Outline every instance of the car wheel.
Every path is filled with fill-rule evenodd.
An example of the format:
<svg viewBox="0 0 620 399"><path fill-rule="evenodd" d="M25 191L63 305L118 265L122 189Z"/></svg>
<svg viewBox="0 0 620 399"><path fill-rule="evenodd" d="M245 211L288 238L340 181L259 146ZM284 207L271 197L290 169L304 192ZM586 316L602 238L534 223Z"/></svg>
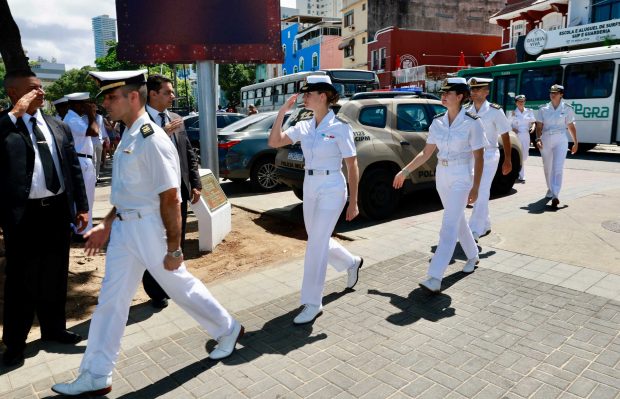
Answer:
<svg viewBox="0 0 620 399"><path fill-rule="evenodd" d="M257 191L271 191L277 188L279 184L278 176L276 175L275 158L263 158L256 161L251 171L250 177L252 185Z"/></svg>
<svg viewBox="0 0 620 399"><path fill-rule="evenodd" d="M511 156L512 168L511 172L506 175L502 175L502 166L504 159L504 153L500 148L500 158L497 170L491 186L491 193L495 195L505 195L509 193L518 177L521 166L521 160L517 151L513 149L511 152Z"/></svg>
<svg viewBox="0 0 620 399"><path fill-rule="evenodd" d="M376 220L385 219L396 211L400 198L400 192L393 188L392 184L395 173L387 168L381 168L365 172L361 180L359 188L360 211L365 217Z"/></svg>
<svg viewBox="0 0 620 399"><path fill-rule="evenodd" d="M294 194L298 199L303 201L303 190L302 188L298 188L294 187L292 190Z"/></svg>

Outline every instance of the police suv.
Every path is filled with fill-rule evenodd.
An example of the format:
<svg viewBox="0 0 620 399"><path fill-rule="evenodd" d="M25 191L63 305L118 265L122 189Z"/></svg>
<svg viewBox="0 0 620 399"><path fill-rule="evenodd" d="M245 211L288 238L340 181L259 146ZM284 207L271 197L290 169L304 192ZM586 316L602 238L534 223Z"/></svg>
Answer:
<svg viewBox="0 0 620 399"><path fill-rule="evenodd" d="M391 215L397 208L402 195L416 190L434 187L437 159L435 154L422 166L410 175L402 190L395 190L392 186L394 176L424 148L429 128L434 116L446 110L440 101L416 95L392 95L354 98L341 104L337 117L350 124L354 135L360 176L358 202L361 213L371 219L383 219ZM299 143L279 148L275 162L277 175L281 182L292 188L296 196L302 200L303 194L304 164L303 154ZM501 170L504 154L500 149L501 158L493 183L492 192L496 194L507 194L511 189L521 168L522 150L518 139L514 132L510 132L512 165L513 169L507 176L502 175ZM301 108L294 112L284 126L283 130L298 122L312 117L312 111ZM501 150L502 144L500 139L499 144Z"/></svg>

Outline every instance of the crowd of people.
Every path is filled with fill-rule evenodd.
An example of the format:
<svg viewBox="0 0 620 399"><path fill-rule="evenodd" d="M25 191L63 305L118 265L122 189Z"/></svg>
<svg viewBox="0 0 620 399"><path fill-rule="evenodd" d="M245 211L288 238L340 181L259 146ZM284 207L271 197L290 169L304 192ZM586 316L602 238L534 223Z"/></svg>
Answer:
<svg viewBox="0 0 620 399"><path fill-rule="evenodd" d="M65 309L70 238L73 233L83 236L87 255L97 254L107 243L105 275L90 326L88 343L76 380L53 385L52 390L67 396L109 393L132 298L141 280L155 307L165 307L170 297L218 341L208 357L216 361L231 355L245 328L213 296L204 284L187 270L183 256L187 203L199 201L201 188L197 161L180 117L169 110L175 95L171 80L159 75L145 76L145 71L89 72L98 85L106 119L97 113L95 102L88 93L70 93L54 102L60 120L44 115L40 110L45 95L39 79L27 70L5 76L5 86L14 106L0 114L0 218L6 246L6 273L3 334L5 366L23 364L26 339L36 313L40 323L43 340L75 345L82 337L66 329ZM520 95L515 98L517 109L507 118L500 106L488 102L490 78L448 78L441 87L441 100L447 111L434 117L424 149L394 177L393 188L400 189L410 174L437 152L436 185L444 210L437 248L421 287L433 293L441 292L441 281L459 241L467 257L463 272L472 273L480 262L477 241L491 231L489 200L491 182L500 162L498 140L501 136L505 156L500 173L511 173L509 130L524 136L535 122L551 206L558 206L567 146L566 132L573 136L573 154L578 148L573 110L562 99L564 88L554 84L550 89L550 101L536 112L524 107L526 98ZM305 159L303 214L308 235L300 299L302 309L291 322L298 324L311 323L323 313L322 301L327 265L346 273L346 288L353 288L358 282L364 261L330 237L344 208L347 222L357 217L359 172L352 128L329 108L338 101L338 94L328 76L309 76L300 91L305 107L313 111L313 117L282 131L282 119L295 104L298 94L289 98L279 111L267 141L273 148L300 142ZM92 224L92 207L98 170L97 161L103 162L103 148L114 148L110 202L114 207L97 226ZM472 214L468 222L465 211L467 204L473 204ZM39 251L30 251L31 242L37 242ZM341 169L346 164L346 178Z"/></svg>

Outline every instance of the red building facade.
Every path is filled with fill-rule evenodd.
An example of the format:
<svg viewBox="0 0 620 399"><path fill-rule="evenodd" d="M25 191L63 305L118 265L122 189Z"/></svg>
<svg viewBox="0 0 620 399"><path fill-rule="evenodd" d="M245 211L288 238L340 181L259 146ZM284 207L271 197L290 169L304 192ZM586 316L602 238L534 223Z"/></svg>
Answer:
<svg viewBox="0 0 620 399"><path fill-rule="evenodd" d="M368 64L371 70L376 70L382 88L387 88L415 84L424 86L423 80L439 80L463 66L467 67L484 66L485 62L485 55L501 47L501 37L497 35L451 33L405 29L394 27L390 27L376 32L374 41L368 42ZM398 78L403 76L406 71L411 71L420 66L424 66L425 79L412 78L408 79Z"/></svg>

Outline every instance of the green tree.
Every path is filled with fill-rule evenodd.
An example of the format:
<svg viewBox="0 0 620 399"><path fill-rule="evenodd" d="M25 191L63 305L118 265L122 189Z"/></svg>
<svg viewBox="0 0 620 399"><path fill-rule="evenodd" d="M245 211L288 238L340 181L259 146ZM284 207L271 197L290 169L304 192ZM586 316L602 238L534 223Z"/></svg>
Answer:
<svg viewBox="0 0 620 399"><path fill-rule="evenodd" d="M47 99L54 100L59 98L66 94L77 92L89 92L94 97L99 91L98 87L94 80L89 76L88 72L94 69L88 65L79 69L72 69L64 73L60 78L45 89Z"/></svg>
<svg viewBox="0 0 620 399"><path fill-rule="evenodd" d="M0 107L4 108L5 107L10 103L10 100L7 95L4 86L4 77L6 73L6 69L4 63L0 57Z"/></svg>
<svg viewBox="0 0 620 399"><path fill-rule="evenodd" d="M110 46L107 53L104 57L96 58L95 63L98 71L107 71L130 70L135 70L144 68L144 66L139 64L135 64L127 61L122 61L118 60L117 55L117 47L118 43L114 41L110 41L105 44Z"/></svg>
<svg viewBox="0 0 620 399"><path fill-rule="evenodd" d="M240 104L240 90L242 87L255 83L255 66L243 64L221 64L219 67L219 84L221 88L225 93L226 97L231 104Z"/></svg>

